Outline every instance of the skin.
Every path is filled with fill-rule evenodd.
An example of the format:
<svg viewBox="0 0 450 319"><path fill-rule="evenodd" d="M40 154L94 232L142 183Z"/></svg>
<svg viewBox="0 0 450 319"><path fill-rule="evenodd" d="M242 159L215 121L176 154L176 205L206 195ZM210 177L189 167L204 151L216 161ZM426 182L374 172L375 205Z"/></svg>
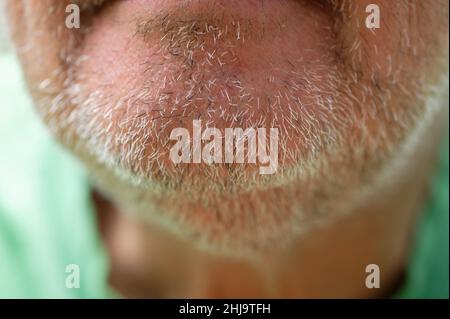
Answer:
<svg viewBox="0 0 450 319"><path fill-rule="evenodd" d="M97 191L94 196L102 235L111 258L111 284L126 296L207 297L361 297L388 295L399 281L405 267L415 221L426 194L426 186L446 116L448 9L447 1L376 1L381 10L381 29L370 30L365 27L367 1L336 0L326 1L172 1L144 0L105 1L101 7L94 8L95 1L83 1L82 29L66 29L64 8L70 1L41 0L5 1L12 37L37 109L58 140L75 153L88 166ZM175 166L169 159L171 129L181 127L191 130L194 118L218 128L276 127L280 130L279 170L271 176L259 176L256 165L194 164ZM365 288L365 266L372 263L379 264L383 274L382 289L372 290Z"/></svg>

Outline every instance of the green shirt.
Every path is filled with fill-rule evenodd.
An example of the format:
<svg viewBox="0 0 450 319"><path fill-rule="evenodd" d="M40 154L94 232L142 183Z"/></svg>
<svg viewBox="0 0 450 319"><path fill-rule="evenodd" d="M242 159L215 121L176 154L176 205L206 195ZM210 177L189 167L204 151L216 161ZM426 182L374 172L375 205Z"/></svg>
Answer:
<svg viewBox="0 0 450 319"><path fill-rule="evenodd" d="M107 258L98 236L90 195L90 189L86 173L77 162L54 142L33 111L16 60L10 55L0 53L0 298L106 298L111 296L106 280L108 269ZM423 297L449 298L449 291L448 202L448 140L443 149L441 162L427 207L418 231L405 286L397 296L406 298ZM79 288L66 285L67 278L73 274L70 268L66 274L66 267L74 264L78 266L80 278Z"/></svg>

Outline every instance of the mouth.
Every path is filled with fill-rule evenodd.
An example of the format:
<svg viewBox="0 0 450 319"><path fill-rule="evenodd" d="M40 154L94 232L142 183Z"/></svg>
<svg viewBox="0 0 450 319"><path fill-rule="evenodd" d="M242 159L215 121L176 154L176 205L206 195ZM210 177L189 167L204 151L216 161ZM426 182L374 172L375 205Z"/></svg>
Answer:
<svg viewBox="0 0 450 319"><path fill-rule="evenodd" d="M97 10L102 7L106 4L113 2L115 0L72 0L71 3L74 4L78 5L82 11L93 11Z"/></svg>
<svg viewBox="0 0 450 319"><path fill-rule="evenodd" d="M211 2L211 0L171 0L167 1L161 0L72 0L71 2L78 5L83 9L95 9L118 1L131 2L136 2L143 5L153 3L154 8L160 8L166 5L169 7L184 5L193 5L200 4L203 2ZM234 7L238 4L243 4L250 7L254 10L267 5L271 5L270 2L281 4L284 1L272 0L251 0L239 1L233 0L229 1L223 0L215 0L213 4L221 6L228 5ZM304 1L316 6L324 8L333 4L328 0L314 0L312 1ZM304 0L292 0L297 2L301 2Z"/></svg>

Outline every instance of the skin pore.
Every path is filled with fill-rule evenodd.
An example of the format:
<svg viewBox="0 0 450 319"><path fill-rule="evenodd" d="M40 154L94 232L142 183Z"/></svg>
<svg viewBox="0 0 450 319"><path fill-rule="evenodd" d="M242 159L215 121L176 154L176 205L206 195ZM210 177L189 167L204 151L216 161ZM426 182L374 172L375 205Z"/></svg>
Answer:
<svg viewBox="0 0 450 319"><path fill-rule="evenodd" d="M188 296L193 297L335 296L339 297L385 295L394 287L405 266L413 226L425 195L426 183L443 125L447 67L446 57L448 4L444 1L378 1L382 14L381 29L369 30L364 26L368 1L335 0L327 1L181 1L131 0L94 2L84 1L82 29L71 30L64 27L66 1L44 0L6 1L12 36L37 108L54 135L86 164L100 193L95 196L101 229L112 261L111 282L126 295ZM280 131L279 171L272 176L260 176L255 165L220 165L194 164L175 167L168 157L170 130L179 127L190 129L194 118L218 128L278 127ZM365 265L377 263L383 271L383 289L375 291L364 288Z"/></svg>

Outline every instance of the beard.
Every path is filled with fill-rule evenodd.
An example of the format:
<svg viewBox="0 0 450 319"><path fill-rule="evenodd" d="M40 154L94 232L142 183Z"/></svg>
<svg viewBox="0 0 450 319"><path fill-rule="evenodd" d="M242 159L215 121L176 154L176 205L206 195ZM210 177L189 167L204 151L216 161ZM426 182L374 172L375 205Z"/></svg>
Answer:
<svg viewBox="0 0 450 319"><path fill-rule="evenodd" d="M89 29L70 35L66 48L59 53L65 63L40 84L39 90L46 93L36 99L39 111L56 136L85 162L92 174L95 184L123 210L158 224L212 251L234 254L249 254L287 245L297 236L380 198L394 188L397 182L414 167L409 161L422 155L429 139L430 129L445 110L439 101L448 85L445 73L432 71L419 73L399 61L394 52L388 53L381 64L371 62L364 39L344 36L345 28L324 22L312 30L313 24L301 24L311 35L302 39L293 31L300 21L281 15L266 22L258 15L248 18L229 8L217 9L209 3L191 11L183 6L134 18L131 37L127 37L130 49L118 40L124 50L118 57L130 55L129 64L123 71L114 65L114 60L102 61L102 56L114 55L114 48L103 39L113 37L116 31L105 18L93 19ZM192 129L192 120L202 120L208 128L277 128L280 133L279 168L275 175L265 176L258 174L257 164L195 164L175 165L169 157L171 147L170 132L176 128ZM396 52L414 52L417 48L405 42L400 44ZM119 7L113 7L102 14L115 18L119 13ZM286 49L281 51L272 44L277 38ZM291 49L292 39L300 39L296 50ZM316 12L312 5L305 11ZM52 92L54 87L60 87L56 94Z"/></svg>

